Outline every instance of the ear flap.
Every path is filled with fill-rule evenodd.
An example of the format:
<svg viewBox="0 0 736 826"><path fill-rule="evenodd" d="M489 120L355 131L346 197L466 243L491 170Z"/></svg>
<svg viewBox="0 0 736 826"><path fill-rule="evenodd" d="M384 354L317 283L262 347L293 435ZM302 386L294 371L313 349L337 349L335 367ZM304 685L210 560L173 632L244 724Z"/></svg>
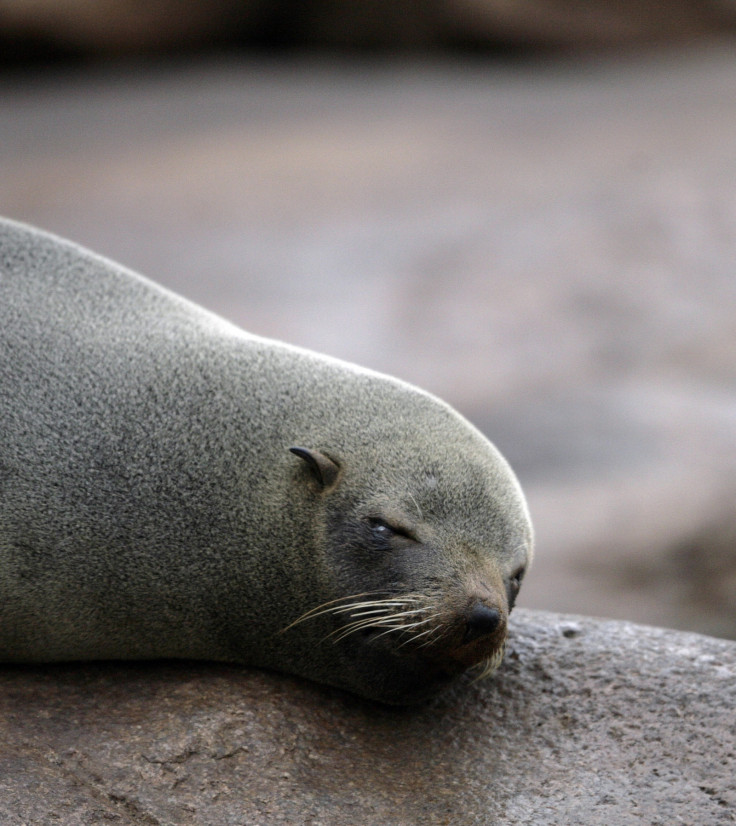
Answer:
<svg viewBox="0 0 736 826"><path fill-rule="evenodd" d="M301 447L292 447L288 449L294 454L305 461L322 487L327 489L336 483L340 468L338 464L321 452Z"/></svg>

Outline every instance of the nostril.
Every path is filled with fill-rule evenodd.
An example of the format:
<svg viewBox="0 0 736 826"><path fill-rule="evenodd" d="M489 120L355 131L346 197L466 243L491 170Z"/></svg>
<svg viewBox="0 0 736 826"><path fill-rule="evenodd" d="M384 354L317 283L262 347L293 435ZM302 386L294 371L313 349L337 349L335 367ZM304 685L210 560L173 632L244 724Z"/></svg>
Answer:
<svg viewBox="0 0 736 826"><path fill-rule="evenodd" d="M466 633L463 641L468 642L493 633L497 630L501 622L501 617L500 613L497 609L488 607L483 603L479 601L472 606L466 618Z"/></svg>

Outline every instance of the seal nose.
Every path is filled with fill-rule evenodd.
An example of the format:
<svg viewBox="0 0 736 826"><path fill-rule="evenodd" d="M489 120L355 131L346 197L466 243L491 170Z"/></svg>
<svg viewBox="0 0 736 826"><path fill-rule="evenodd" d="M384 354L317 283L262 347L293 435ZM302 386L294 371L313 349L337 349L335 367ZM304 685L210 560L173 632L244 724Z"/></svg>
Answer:
<svg viewBox="0 0 736 826"><path fill-rule="evenodd" d="M497 609L488 607L483 603L478 600L472 607L468 613L466 619L466 630L463 643L467 643L484 636L492 634L498 629L501 622L501 617L500 613Z"/></svg>

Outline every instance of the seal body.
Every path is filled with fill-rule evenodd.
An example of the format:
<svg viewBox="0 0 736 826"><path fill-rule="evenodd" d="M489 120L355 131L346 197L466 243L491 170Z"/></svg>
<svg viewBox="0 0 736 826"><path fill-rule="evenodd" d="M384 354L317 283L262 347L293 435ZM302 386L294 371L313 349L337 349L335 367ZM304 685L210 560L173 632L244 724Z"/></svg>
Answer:
<svg viewBox="0 0 736 826"><path fill-rule="evenodd" d="M409 703L433 693L470 667L493 669L502 656L508 614L531 554L532 534L527 509L517 481L496 448L445 403L403 382L342 362L247 333L128 270L61 239L11 221L0 221L0 661L26 662L177 657L233 661L294 673L386 702Z"/></svg>

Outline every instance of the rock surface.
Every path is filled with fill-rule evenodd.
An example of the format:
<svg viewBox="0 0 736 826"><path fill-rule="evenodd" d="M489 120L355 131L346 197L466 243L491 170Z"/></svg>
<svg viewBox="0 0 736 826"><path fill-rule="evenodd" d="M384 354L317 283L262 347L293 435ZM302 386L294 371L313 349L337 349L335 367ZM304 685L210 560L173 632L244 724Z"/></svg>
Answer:
<svg viewBox="0 0 736 826"><path fill-rule="evenodd" d="M607 826L691 824L718 825L736 823L736 643L629 624L521 610L514 616L507 659L495 678L464 685L426 707L404 710L375 705L343 693L278 675L216 665L180 663L121 665L102 664L0 669L0 823L85 826L100 824L174 826L254 824L404 826L519 824L546 826Z"/></svg>

